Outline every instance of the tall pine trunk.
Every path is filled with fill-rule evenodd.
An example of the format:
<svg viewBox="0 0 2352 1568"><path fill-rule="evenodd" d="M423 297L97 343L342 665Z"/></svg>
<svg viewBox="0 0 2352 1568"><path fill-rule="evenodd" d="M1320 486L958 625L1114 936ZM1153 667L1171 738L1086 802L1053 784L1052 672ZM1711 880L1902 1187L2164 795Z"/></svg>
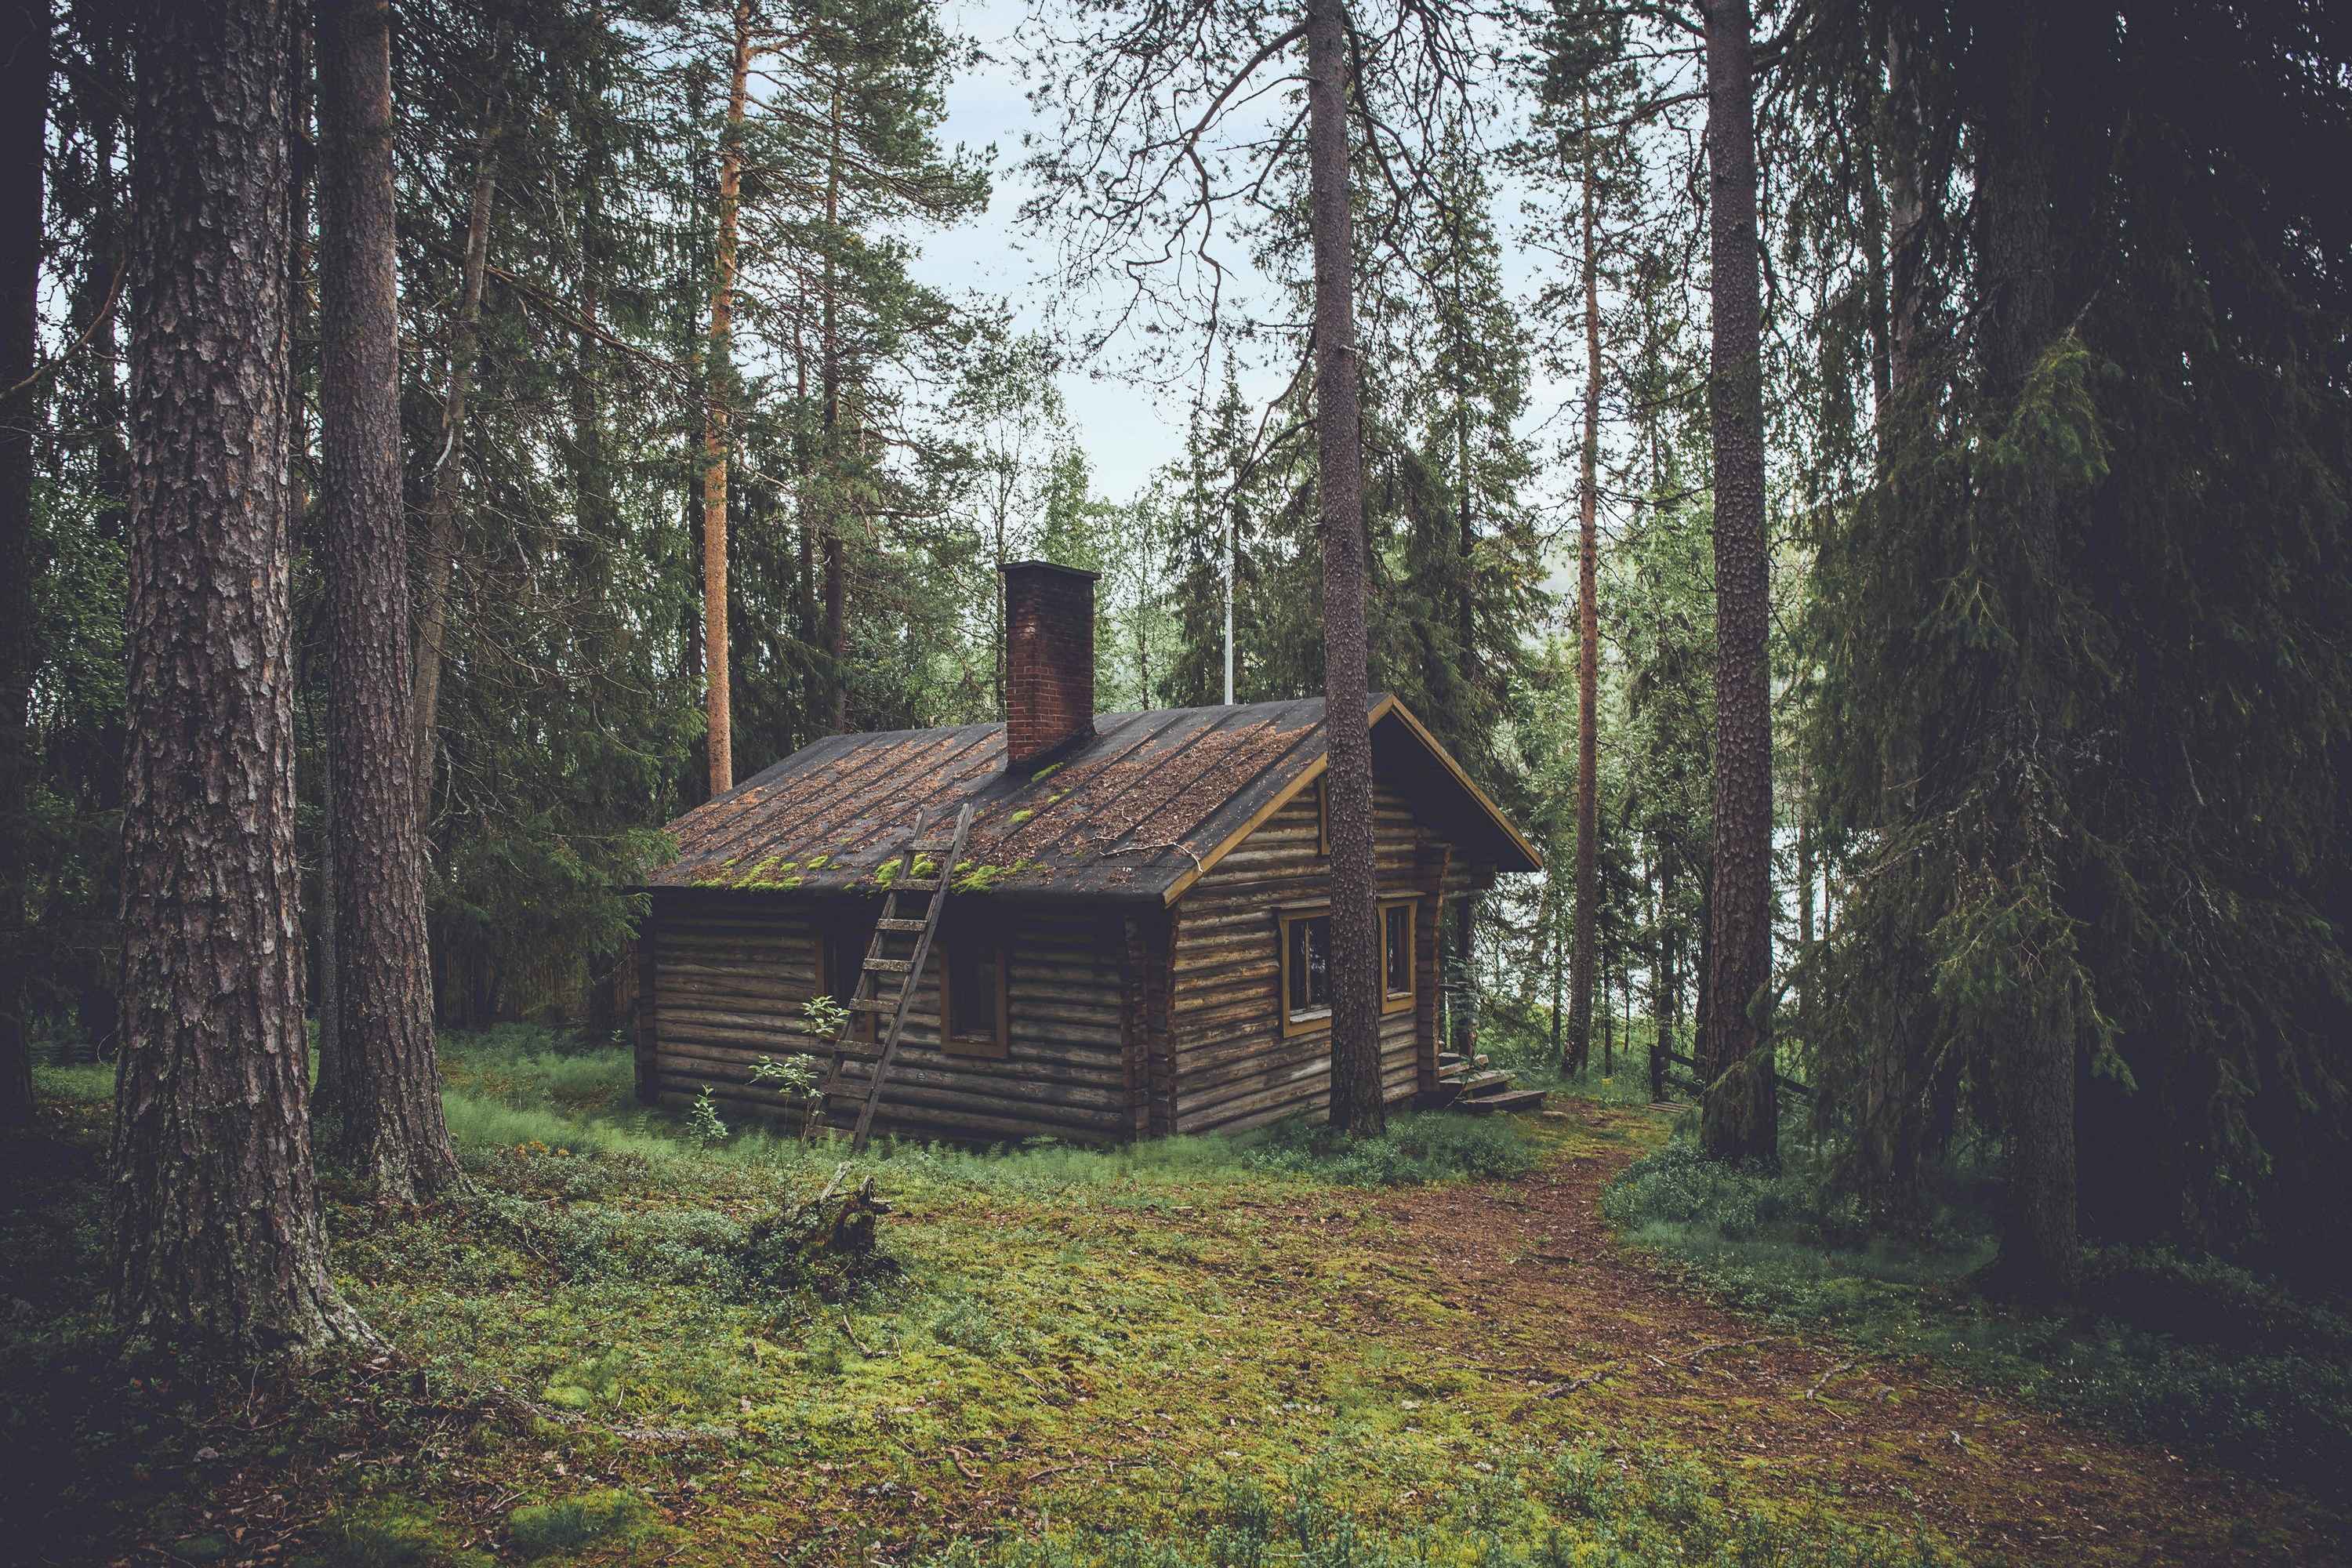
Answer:
<svg viewBox="0 0 2352 1568"><path fill-rule="evenodd" d="M43 226L46 114L50 70L48 0L31 0L0 14L0 162L14 169L0 187L0 1129L26 1126L33 1114L28 1008L31 963L26 948L30 831L27 804L34 766L30 690L39 660L39 628L34 604L34 580L39 568L33 531L34 429L41 408L35 374Z"/></svg>
<svg viewBox="0 0 2352 1568"><path fill-rule="evenodd" d="M709 318L704 444L702 545L707 743L710 794L715 796L732 788L730 654L728 507L730 404L733 395L732 327L738 251L740 196L751 39L751 0L738 0L734 12L729 101L721 144L714 277Z"/></svg>
<svg viewBox="0 0 2352 1568"><path fill-rule="evenodd" d="M1989 298L1983 342L1987 419L1996 429L2009 426L2042 355L2062 332L2054 284L2062 257L2053 234L2053 96L2044 56L2049 22L2038 5L2016 4L1989 48L1995 89L1978 152L1977 205L1985 292ZM1981 504L2011 508L2018 585L2009 618L2018 636L2008 708L1982 743L1994 753L1980 765L2000 781L1989 794L1999 895L2021 906L2064 902L2067 879L2040 795L2063 778L2063 761L2050 737L2064 721L2043 688L2058 613L2052 591L2060 577L2058 499L2048 474L2022 473ZM2029 1299L2069 1295L2079 1275L2075 1108L2078 1066L2075 1038L2046 1008L2029 999L1997 1050L1996 1085L2006 1142L2008 1187L1997 1274L2006 1288Z"/></svg>
<svg viewBox="0 0 2352 1568"><path fill-rule="evenodd" d="M1754 122L1751 19L1747 0L1710 0L1706 7L1712 331L1709 395L1713 447L1717 645L1712 910L1714 931L1705 1035L1715 1067L1702 1116L1702 1146L1716 1160L1776 1160L1777 1107L1770 1044L1749 1017L1749 1006L1769 981L1770 959L1771 743L1767 641L1769 622L1760 364L1759 239Z"/></svg>
<svg viewBox="0 0 2352 1568"><path fill-rule="evenodd" d="M1598 809L1597 697L1599 647L1597 604L1597 491L1601 375L1596 227L1591 139L1588 135L1585 154L1581 225L1587 369L1580 486L1578 732L1574 925L1570 975L1570 1028L1565 1068L1581 1073L1589 1064L1592 1020L1596 934Z"/></svg>
<svg viewBox="0 0 2352 1568"><path fill-rule="evenodd" d="M1887 79L1887 137L1882 156L1874 161L1885 169L1886 267L1888 292L1885 331L1886 338L1885 392L1888 401L1914 379L1925 300L1918 279L1922 262L1921 226L1927 212L1919 176L1919 155L1925 132L1921 124L1916 68L1899 36L1889 29L1885 45Z"/></svg>
<svg viewBox="0 0 2352 1568"><path fill-rule="evenodd" d="M417 630L409 722L416 808L421 820L429 811L435 777L439 691L446 643L449 594L457 546L457 503L463 475L463 433L479 344L481 310L488 268L487 256L499 174L501 109L496 101L485 105L446 370L440 434L426 484L423 591L416 611ZM493 53L502 68L508 41L502 33Z"/></svg>
<svg viewBox="0 0 2352 1568"><path fill-rule="evenodd" d="M823 647L825 657L828 732L840 733L847 729L845 646L845 579L843 524L846 489L841 425L844 369L841 357L836 254L842 149L842 100L837 83L831 96L825 201L826 247L823 279L820 382L824 493L823 554Z"/></svg>
<svg viewBox="0 0 2352 1568"><path fill-rule="evenodd" d="M1349 92L1344 0L1307 0L1306 38L1315 320L1314 377L1323 561L1326 730L1329 763L1326 784L1330 845L1331 1123L1341 1131L1375 1133L1386 1126L1379 1037L1378 941L1368 699L1365 539L1362 510L1359 368L1354 323L1348 100Z"/></svg>
<svg viewBox="0 0 2352 1568"><path fill-rule="evenodd" d="M136 232L131 353L133 484L127 629L129 746L123 877L124 1041L117 1076L108 1225L114 1322L134 1343L185 1345L262 1359L366 1333L330 1279L310 1146L296 863L289 537L286 512L292 6L285 0L152 8L141 35L133 182Z"/></svg>
<svg viewBox="0 0 2352 1568"><path fill-rule="evenodd" d="M378 1199L409 1204L456 1182L458 1168L444 1120L436 1063L424 887L424 847L407 724L410 685L407 554L401 466L389 0L328 0L319 7L320 422L326 576L330 603L332 828L328 849L335 868L339 1068L333 1121L338 1149Z"/></svg>

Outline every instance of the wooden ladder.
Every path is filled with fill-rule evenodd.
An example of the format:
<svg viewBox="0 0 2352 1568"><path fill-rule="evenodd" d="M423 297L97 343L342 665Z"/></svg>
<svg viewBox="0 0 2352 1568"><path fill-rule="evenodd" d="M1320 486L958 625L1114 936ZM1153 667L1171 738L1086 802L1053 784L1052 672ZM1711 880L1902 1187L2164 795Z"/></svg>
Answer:
<svg viewBox="0 0 2352 1568"><path fill-rule="evenodd" d="M927 962L975 810L967 803L957 816L951 839L924 840L921 814L900 847L896 874L889 882L844 1022L834 1044L833 1061L821 1095L821 1107L855 1091L846 1087L846 1068L853 1060L872 1063L855 1124L852 1153L864 1151L887 1076L898 1051L912 995ZM873 1051L861 1050L856 1036L862 1016L887 1017ZM904 918L898 911L900 895L919 892L929 895L921 919ZM894 937L913 937L912 953L904 958L887 957L885 952ZM914 874L919 854L937 851L935 872L928 877ZM879 993L886 978L898 981L896 998L885 999Z"/></svg>

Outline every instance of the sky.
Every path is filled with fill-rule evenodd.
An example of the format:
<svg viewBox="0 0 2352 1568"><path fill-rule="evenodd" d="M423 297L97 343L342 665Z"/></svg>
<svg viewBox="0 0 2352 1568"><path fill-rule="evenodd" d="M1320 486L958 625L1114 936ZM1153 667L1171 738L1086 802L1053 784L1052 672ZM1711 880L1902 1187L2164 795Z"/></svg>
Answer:
<svg viewBox="0 0 2352 1568"><path fill-rule="evenodd" d="M1043 329L1053 296L1045 277L1053 260L1051 238L1020 233L1014 213L1031 190L1017 174L1023 132L1036 123L1019 81L1013 33L1028 8L1025 0L950 0L944 9L949 26L977 40L991 58L960 77L950 89L942 141L976 150L993 142L998 152L992 201L985 214L953 229L928 234L914 271L919 280L944 289L977 289L1010 300L1021 327ZM1122 500L1141 488L1152 469L1181 454L1187 410L1166 408L1159 394L1108 375L1072 367L1060 379L1068 414L1093 467L1097 489Z"/></svg>
<svg viewBox="0 0 2352 1568"><path fill-rule="evenodd" d="M920 280L946 289L976 289L1011 301L1019 326L1035 331L1054 321L1080 325L1114 297L1110 288L1097 289L1093 298L1062 296L1051 279L1054 237L1023 231L1014 216L1032 188L1019 172L1024 132L1043 128L1024 96L1018 63L1024 49L1015 36L1034 0L946 0L943 16L950 27L975 40L988 58L959 77L949 89L942 141L975 150L995 144L992 199L985 214L947 231L927 231L914 271ZM1121 379L1117 371L1123 345L1114 340L1098 366L1066 368L1061 378L1067 413L1093 469L1097 494L1126 500L1144 486L1154 468L1181 456L1190 400ZM1565 380L1538 354L1522 434L1533 438L1540 470L1529 495L1549 527L1558 528L1573 510L1573 464L1559 461L1555 449L1577 422L1568 403L1580 395L1580 372ZM1503 242L1505 282L1524 304L1556 279L1556 262L1518 237L1526 189L1496 169L1496 226ZM1286 367L1242 365L1241 388L1260 407L1273 399L1286 380ZM1236 245L1226 245L1218 255L1244 289L1271 290ZM1517 113L1515 95L1501 88L1495 99L1499 112ZM1506 128L1488 132L1489 141L1510 134Z"/></svg>

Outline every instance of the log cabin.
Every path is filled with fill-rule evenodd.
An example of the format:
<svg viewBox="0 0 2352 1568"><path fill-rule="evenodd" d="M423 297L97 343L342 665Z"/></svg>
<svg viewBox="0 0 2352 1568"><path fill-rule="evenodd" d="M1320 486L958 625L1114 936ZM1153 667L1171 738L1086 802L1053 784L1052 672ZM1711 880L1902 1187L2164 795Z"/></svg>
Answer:
<svg viewBox="0 0 2352 1568"><path fill-rule="evenodd" d="M1329 1077L1328 870L1324 703L1320 699L1132 712L1095 713L1094 574L1027 561L1004 567L1008 722L826 737L669 824L679 855L649 880L637 949L635 1049L640 1098L677 1104L707 1092L732 1111L776 1118L777 1095L750 1080L761 1057L830 1053L803 1025L803 1004L818 993L850 998L898 854L919 814L943 824L969 803L975 814L876 1107L876 1128L899 1136L982 1142L1044 1136L1085 1142L1243 1129L1326 1111ZM1395 697L1374 694L1367 713L1373 755L1383 1087L1391 1103L1441 1095L1440 913L1504 874L1539 869L1536 850ZM845 1061L845 1080L863 1100L868 1064Z"/></svg>

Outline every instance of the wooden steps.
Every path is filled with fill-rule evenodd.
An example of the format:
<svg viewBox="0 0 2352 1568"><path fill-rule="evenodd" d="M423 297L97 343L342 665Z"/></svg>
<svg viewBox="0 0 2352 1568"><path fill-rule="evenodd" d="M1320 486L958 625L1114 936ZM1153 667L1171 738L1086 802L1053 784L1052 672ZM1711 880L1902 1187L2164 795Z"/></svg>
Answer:
<svg viewBox="0 0 2352 1568"><path fill-rule="evenodd" d="M1487 1094L1469 1097L1458 1102L1456 1108L1475 1115L1488 1115L1533 1111L1540 1109L1548 1097L1548 1091L1540 1089L1507 1089Z"/></svg>
<svg viewBox="0 0 2352 1568"><path fill-rule="evenodd" d="M1477 1116L1531 1111L1541 1108L1549 1095L1544 1089L1516 1088L1510 1073L1489 1068L1484 1054L1466 1058L1451 1051L1440 1053L1440 1074L1437 1089L1423 1098L1423 1108L1461 1110Z"/></svg>

